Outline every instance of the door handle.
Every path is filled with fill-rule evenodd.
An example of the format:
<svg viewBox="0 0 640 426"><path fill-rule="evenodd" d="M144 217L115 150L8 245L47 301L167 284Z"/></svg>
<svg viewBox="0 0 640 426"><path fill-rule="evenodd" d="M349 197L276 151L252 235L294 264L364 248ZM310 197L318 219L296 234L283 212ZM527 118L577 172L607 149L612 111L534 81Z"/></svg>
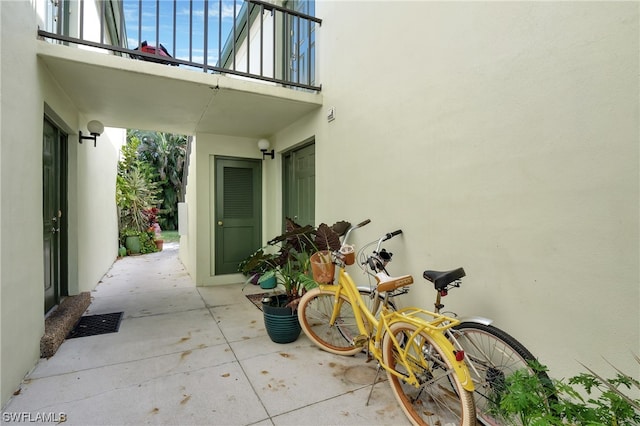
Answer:
<svg viewBox="0 0 640 426"><path fill-rule="evenodd" d="M222 221L218 221L217 223L220 227L221 225L222 227L223 223Z"/></svg>
<svg viewBox="0 0 640 426"><path fill-rule="evenodd" d="M55 225L57 223L58 219L58 217L54 217L51 219L54 225L51 230L51 231L54 235L55 233L60 231L60 227L56 228Z"/></svg>

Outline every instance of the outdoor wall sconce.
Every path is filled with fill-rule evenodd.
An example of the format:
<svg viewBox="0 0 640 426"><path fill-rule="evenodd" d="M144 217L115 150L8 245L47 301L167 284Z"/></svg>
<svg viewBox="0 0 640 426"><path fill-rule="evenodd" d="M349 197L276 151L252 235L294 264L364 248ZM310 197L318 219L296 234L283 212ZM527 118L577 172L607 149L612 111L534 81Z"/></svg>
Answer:
<svg viewBox="0 0 640 426"><path fill-rule="evenodd" d="M263 155L263 160L264 160L266 156L270 156L272 160L273 159L275 158L274 150L268 151L268 149L270 146L269 140L265 139L260 139L258 142L258 146Z"/></svg>
<svg viewBox="0 0 640 426"><path fill-rule="evenodd" d="M94 148L97 142L97 137L101 135L104 131L104 127L101 122L96 120L92 120L87 123L87 128L91 136L83 136L81 131L79 131L79 143L86 139L94 141Z"/></svg>

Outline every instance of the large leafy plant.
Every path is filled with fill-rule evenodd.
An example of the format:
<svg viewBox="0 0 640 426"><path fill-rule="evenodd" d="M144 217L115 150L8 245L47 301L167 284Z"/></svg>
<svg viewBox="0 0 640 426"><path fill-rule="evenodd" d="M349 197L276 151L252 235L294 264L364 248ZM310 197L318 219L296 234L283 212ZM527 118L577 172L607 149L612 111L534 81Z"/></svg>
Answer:
<svg viewBox="0 0 640 426"><path fill-rule="evenodd" d="M636 395L640 389L640 380L617 369L615 377L607 379L585 366L583 367L589 372L572 377L567 381L554 380L550 395L549 384L541 382L537 374L532 374L526 369L517 371L505 379L504 386L500 386L499 395L493 395L494 406L492 408L493 414L500 419L504 425L544 426L553 425L600 425L618 426L627 425L640 425L640 400L630 396L634 391ZM530 366L536 371L547 371L546 367L534 361ZM636 356L636 360L640 363L640 359Z"/></svg>
<svg viewBox="0 0 640 426"><path fill-rule="evenodd" d="M149 228L156 219L150 217L149 212L157 212L156 206L162 201L158 198L160 192L157 185L152 179L153 172L149 165L137 158L137 151L140 141L133 137L122 149L122 158L118 165L118 171L116 179L116 202L118 213L120 240L129 235L138 235L145 240ZM151 237L151 243L142 245L151 249L154 245Z"/></svg>
<svg viewBox="0 0 640 426"><path fill-rule="evenodd" d="M177 204L184 200L184 193L183 176L187 153L188 137L183 135L130 129L126 132L129 140L135 139L139 140L136 154L139 159L148 165L153 172L153 180L158 186L162 200L159 204L162 214L158 222L163 229L177 229Z"/></svg>
<svg viewBox="0 0 640 426"><path fill-rule="evenodd" d="M289 218L285 219L285 232L269 240L266 246L259 249L240 263L239 270L246 275L254 273L262 273L261 281L275 276L287 295L286 300L286 305L292 305L308 290L318 285L312 278L310 263L310 256L318 250L336 250L340 248L340 237L350 226L349 222L341 221L331 226L323 223L316 228L311 225L301 226Z"/></svg>

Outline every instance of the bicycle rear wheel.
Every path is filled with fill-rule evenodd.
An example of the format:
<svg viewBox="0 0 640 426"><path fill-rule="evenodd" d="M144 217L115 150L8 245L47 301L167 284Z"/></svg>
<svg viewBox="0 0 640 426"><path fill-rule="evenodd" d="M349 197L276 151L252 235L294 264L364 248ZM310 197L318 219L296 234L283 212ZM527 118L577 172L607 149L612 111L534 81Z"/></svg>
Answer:
<svg viewBox="0 0 640 426"><path fill-rule="evenodd" d="M416 328L413 324L399 322L391 326L390 333L385 334L383 342L383 360L387 366L407 377L410 369L420 381L418 387L406 383L403 379L388 371L387 376L393 392L409 420L416 425L456 425L471 426L476 424L473 393L463 388L451 364L443 353L443 349L435 344L431 337L424 331L414 336ZM398 341L402 339L405 343L399 348L390 336L395 336ZM406 362L401 359L400 352L405 354Z"/></svg>
<svg viewBox="0 0 640 426"><path fill-rule="evenodd" d="M493 326L471 322L464 322L454 327L453 332L457 341L464 351L466 360L475 385L474 397L478 420L487 425L501 425L502 421L491 414L492 408L499 404L506 377L521 369L526 369L532 374L536 374L544 387L544 391L548 399L555 398L552 383L547 374L543 371L537 372L530 367L529 362L536 359L527 348L507 333Z"/></svg>
<svg viewBox="0 0 640 426"><path fill-rule="evenodd" d="M330 324L335 304L335 291L323 291L317 288L306 293L300 301L298 308L298 316L300 324L306 335L320 348L332 353L340 355L354 355L363 349L353 344L353 339L360 334L352 307L347 297L341 295L337 302L339 311L334 324Z"/></svg>

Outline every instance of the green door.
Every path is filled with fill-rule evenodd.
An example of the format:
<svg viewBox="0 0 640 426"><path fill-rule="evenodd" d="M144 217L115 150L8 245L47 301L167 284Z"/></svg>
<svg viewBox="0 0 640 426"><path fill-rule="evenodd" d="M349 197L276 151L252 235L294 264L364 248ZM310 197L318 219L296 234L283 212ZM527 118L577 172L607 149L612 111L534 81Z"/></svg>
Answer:
<svg viewBox="0 0 640 426"><path fill-rule="evenodd" d="M215 250L211 265L216 265L212 275L220 275L238 272L238 264L261 246L261 161L253 160L222 158L214 158L215 184L211 186L215 189L215 202L213 220L211 228L214 234Z"/></svg>
<svg viewBox="0 0 640 426"><path fill-rule="evenodd" d="M66 244L66 219L63 214L66 209L66 153L65 149L67 137L53 124L45 118L43 130L43 249L44 271L44 311L48 311L59 302L61 296L66 295L66 258L64 248Z"/></svg>
<svg viewBox="0 0 640 426"><path fill-rule="evenodd" d="M284 209L285 217L290 217L297 223L303 226L309 224L315 225L315 145L312 143L301 148L290 152L284 155L283 173L284 173L283 185L284 185L283 191Z"/></svg>

